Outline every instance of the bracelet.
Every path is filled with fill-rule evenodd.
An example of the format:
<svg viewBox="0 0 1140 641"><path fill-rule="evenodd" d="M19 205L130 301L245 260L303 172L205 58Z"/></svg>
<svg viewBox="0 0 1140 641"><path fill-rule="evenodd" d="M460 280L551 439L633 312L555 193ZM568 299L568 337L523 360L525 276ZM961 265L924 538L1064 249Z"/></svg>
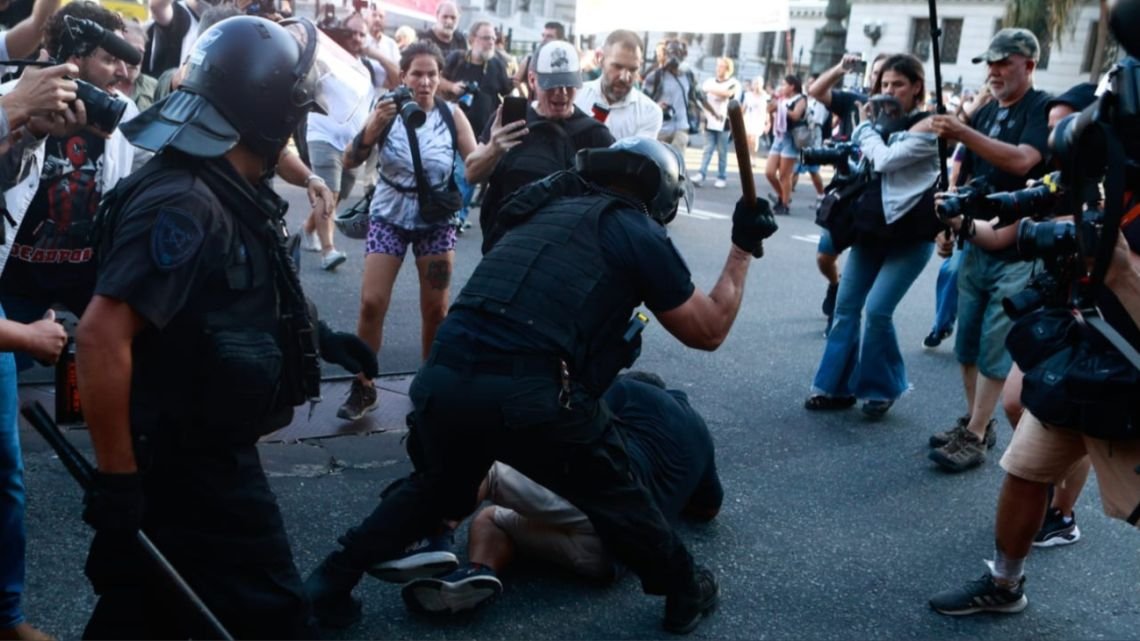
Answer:
<svg viewBox="0 0 1140 641"><path fill-rule="evenodd" d="M304 184L307 188L310 183L315 180L327 184L325 180L316 174L311 174L305 179Z"/></svg>

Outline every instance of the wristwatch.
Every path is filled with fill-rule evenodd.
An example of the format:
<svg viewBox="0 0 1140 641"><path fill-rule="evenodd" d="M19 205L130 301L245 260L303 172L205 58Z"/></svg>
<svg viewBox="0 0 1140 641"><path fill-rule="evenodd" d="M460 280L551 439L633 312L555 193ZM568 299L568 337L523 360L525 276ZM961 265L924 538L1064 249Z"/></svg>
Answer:
<svg viewBox="0 0 1140 641"><path fill-rule="evenodd" d="M323 183L327 182L317 174L311 174L304 180L304 186L308 187L311 182L315 180Z"/></svg>

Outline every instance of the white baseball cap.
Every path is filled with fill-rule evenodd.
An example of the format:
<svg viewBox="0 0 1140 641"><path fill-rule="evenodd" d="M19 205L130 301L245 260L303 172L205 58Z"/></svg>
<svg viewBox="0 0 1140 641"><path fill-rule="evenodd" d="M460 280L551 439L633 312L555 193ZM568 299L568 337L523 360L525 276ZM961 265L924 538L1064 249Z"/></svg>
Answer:
<svg viewBox="0 0 1140 641"><path fill-rule="evenodd" d="M582 84L579 56L576 47L565 41L552 40L540 46L534 57L534 70L537 76L537 85L544 90L550 90L561 87L581 88Z"/></svg>

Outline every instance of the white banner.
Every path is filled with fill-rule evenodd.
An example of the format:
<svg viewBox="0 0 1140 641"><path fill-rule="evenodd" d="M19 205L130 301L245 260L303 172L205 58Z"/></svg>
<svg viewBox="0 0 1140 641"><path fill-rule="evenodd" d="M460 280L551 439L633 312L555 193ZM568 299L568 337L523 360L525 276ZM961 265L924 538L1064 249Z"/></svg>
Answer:
<svg viewBox="0 0 1140 641"><path fill-rule="evenodd" d="M738 0L629 0L622 1L606 0L576 0L575 32L582 35L603 33L618 29L626 29L639 33L650 31L665 31L699 33L747 33L785 31L789 29L789 0L755 0L742 2Z"/></svg>

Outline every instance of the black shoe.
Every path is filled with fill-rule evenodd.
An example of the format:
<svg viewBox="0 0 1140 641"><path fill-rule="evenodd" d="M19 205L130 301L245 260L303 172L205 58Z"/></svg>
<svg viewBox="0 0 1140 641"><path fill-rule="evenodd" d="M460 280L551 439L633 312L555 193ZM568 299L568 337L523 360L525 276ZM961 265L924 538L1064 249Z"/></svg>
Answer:
<svg viewBox="0 0 1140 641"><path fill-rule="evenodd" d="M321 626L336 629L347 628L359 622L362 617L362 602L352 594L352 590L361 577L363 572L353 571L344 567L335 560L336 552L324 560L305 581L304 590L312 605L313 615Z"/></svg>
<svg viewBox="0 0 1140 641"><path fill-rule="evenodd" d="M413 542L398 556L372 565L366 570L370 575L383 581L397 583L405 583L419 578L436 577L454 572L459 566L458 559L454 553L454 531L449 529L445 532Z"/></svg>
<svg viewBox="0 0 1140 641"><path fill-rule="evenodd" d="M486 566L473 564L469 565L439 578L421 578L410 582L402 588L401 594L409 610L427 613L455 613L472 609L502 593L503 586L493 570Z"/></svg>
<svg viewBox="0 0 1140 641"><path fill-rule="evenodd" d="M834 314L836 302L836 298L838 289L838 283L830 283L827 288L826 294L821 306L822 313L830 319Z"/></svg>
<svg viewBox="0 0 1140 641"><path fill-rule="evenodd" d="M952 327L940 331L934 330L923 339L923 347L931 349L936 348L946 339L951 336L953 332L953 328Z"/></svg>
<svg viewBox="0 0 1140 641"><path fill-rule="evenodd" d="M1048 547L1068 545L1076 542L1080 539L1081 534L1075 520L1075 510L1072 516L1067 518L1062 515L1059 509L1050 508L1047 513L1042 525L1033 542L1034 547Z"/></svg>
<svg viewBox="0 0 1140 641"><path fill-rule="evenodd" d="M663 627L669 632L677 634L687 634L696 629L702 617L713 610L719 601L719 589L715 578L711 571L702 566L695 566L693 583L683 592L667 595Z"/></svg>
<svg viewBox="0 0 1140 641"><path fill-rule="evenodd" d="M963 588L943 592L930 599L929 604L936 611L942 614L956 616L972 614L980 612L1015 613L1023 611L1028 603L1023 591L1025 580L1024 575L1014 588L1005 588L996 584L988 571L981 579L967 583Z"/></svg>

